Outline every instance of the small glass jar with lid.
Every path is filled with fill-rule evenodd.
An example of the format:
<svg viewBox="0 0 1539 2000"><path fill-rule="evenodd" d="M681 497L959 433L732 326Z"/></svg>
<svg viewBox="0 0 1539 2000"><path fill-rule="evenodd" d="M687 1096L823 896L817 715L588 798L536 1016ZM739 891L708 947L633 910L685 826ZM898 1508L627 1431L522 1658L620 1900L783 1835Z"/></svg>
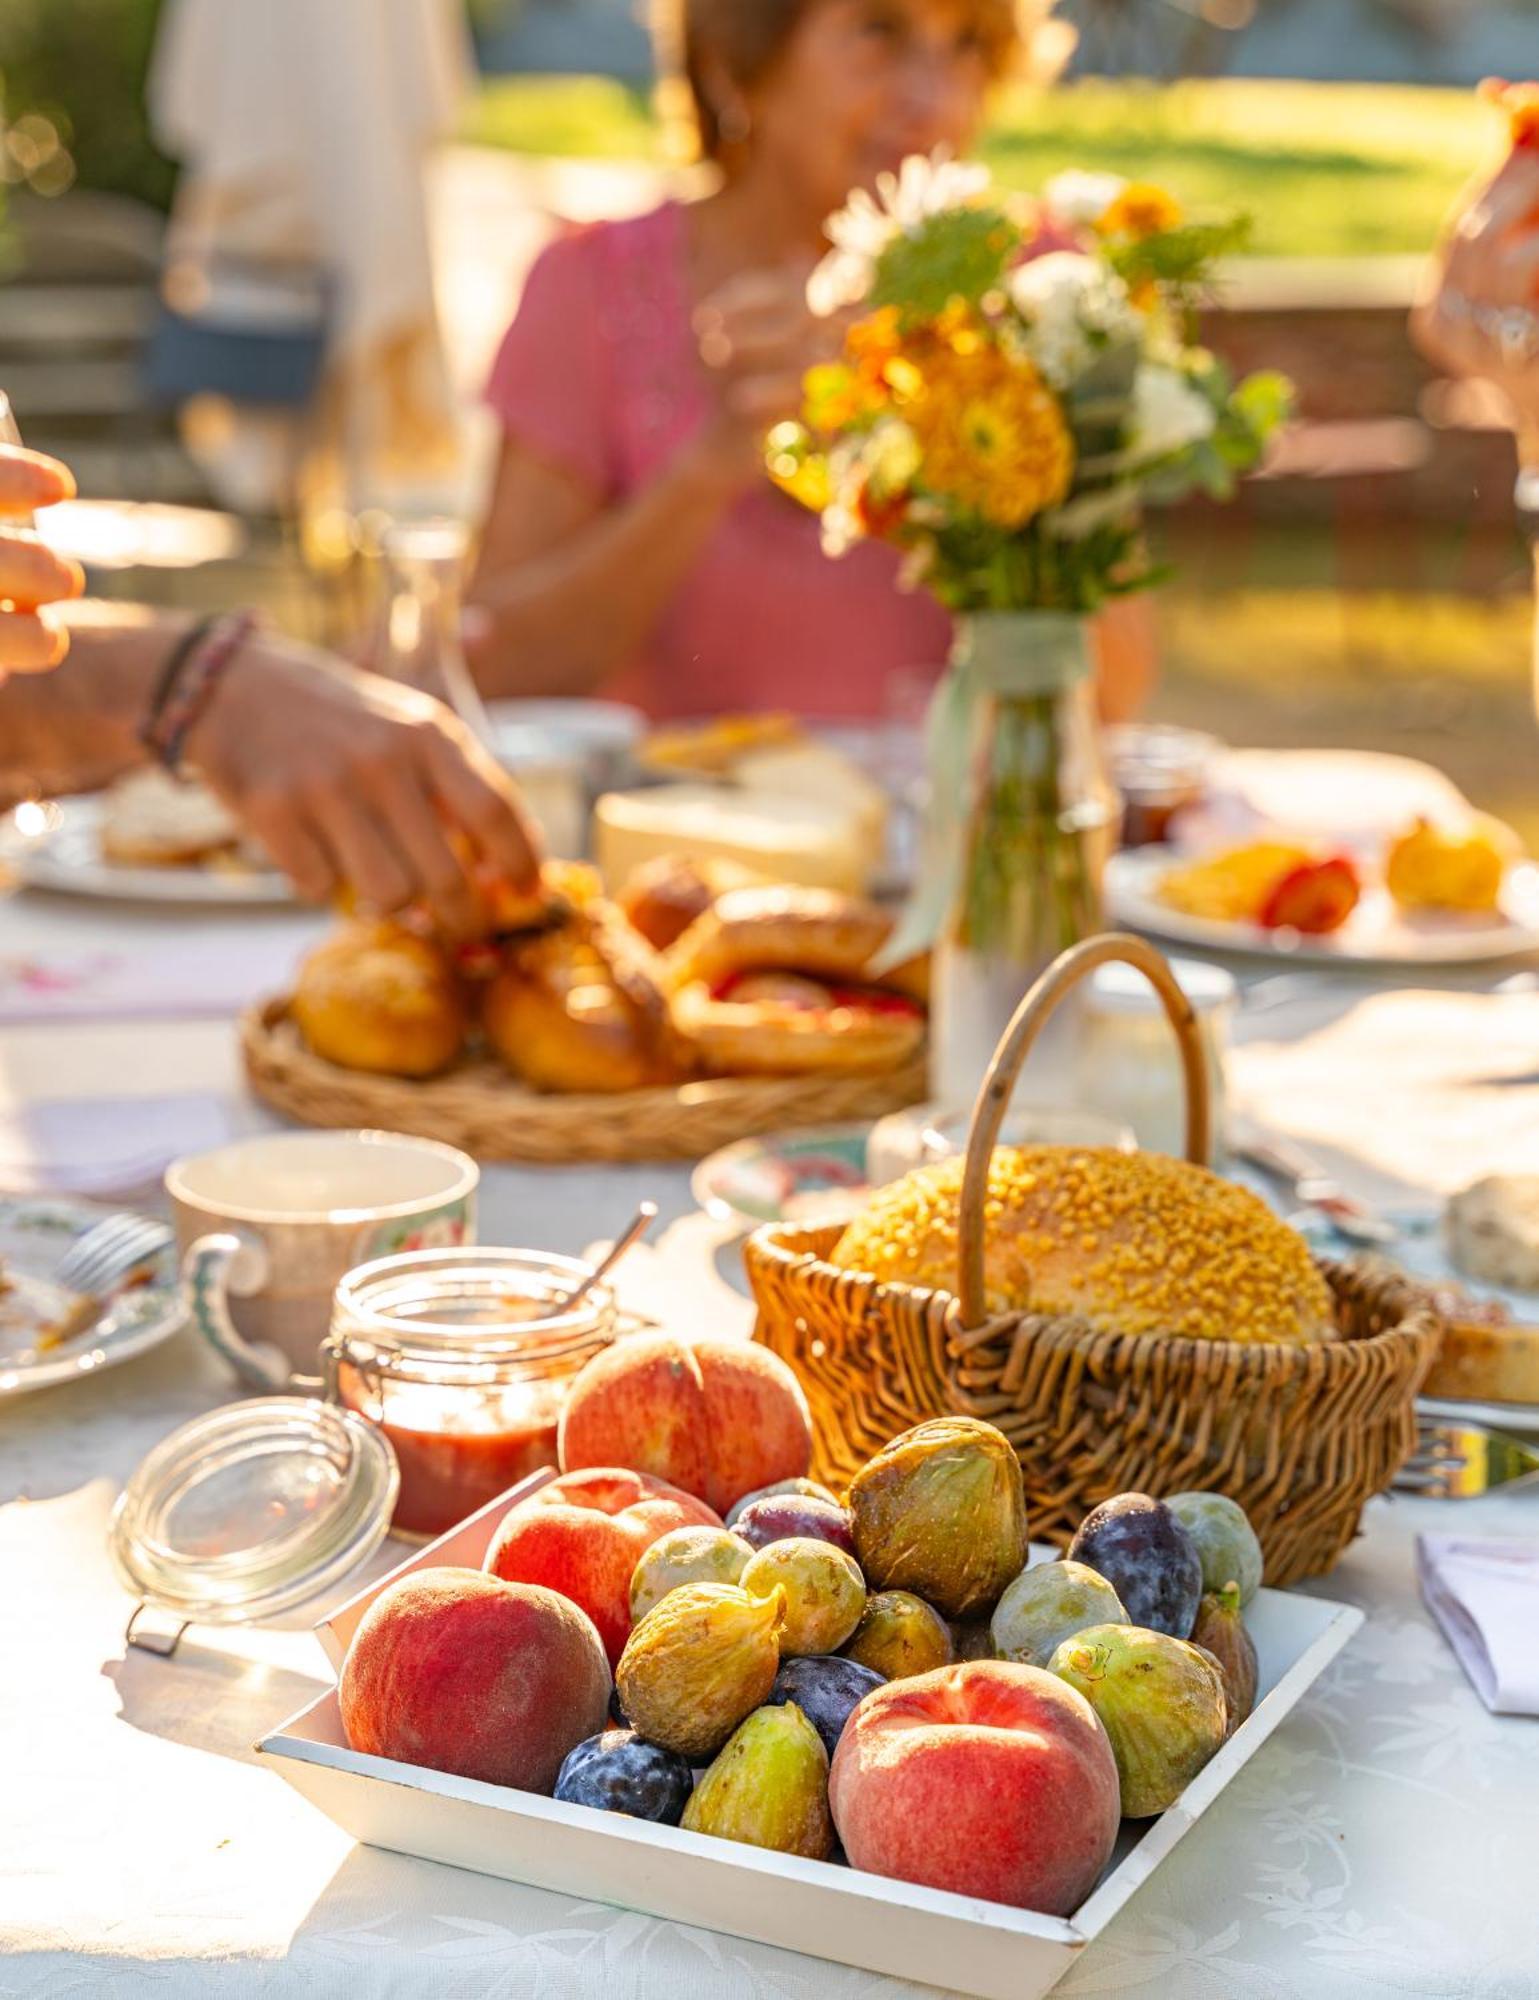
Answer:
<svg viewBox="0 0 1539 2000"><path fill-rule="evenodd" d="M476 1248L413 1253L366 1264L346 1277L336 1291L331 1330L324 1349L330 1391L337 1402L375 1425L393 1448L401 1476L393 1523L396 1533L427 1538L439 1535L535 1471L556 1465L557 1427L575 1374L616 1336L615 1296L595 1284L574 1304L567 1303L590 1276L590 1268L576 1260L525 1251Z"/></svg>
<svg viewBox="0 0 1539 2000"><path fill-rule="evenodd" d="M1076 1102L1130 1126L1142 1149L1182 1157L1185 1144L1185 1088L1179 1048L1158 995L1147 979L1132 966L1113 962L1100 967L1086 986L1077 1020L1074 1069ZM1195 1014L1209 1074L1213 1135L1209 1165L1220 1171L1224 1163L1227 1110L1226 1061L1230 1024L1238 999L1237 981L1225 968L1200 961L1175 960L1170 967Z"/></svg>

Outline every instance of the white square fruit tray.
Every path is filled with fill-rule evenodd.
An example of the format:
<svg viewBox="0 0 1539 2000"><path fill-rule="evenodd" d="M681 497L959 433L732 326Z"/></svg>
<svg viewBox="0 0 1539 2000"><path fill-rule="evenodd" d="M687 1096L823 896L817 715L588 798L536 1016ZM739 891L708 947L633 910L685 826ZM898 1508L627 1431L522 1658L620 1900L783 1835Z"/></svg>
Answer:
<svg viewBox="0 0 1539 2000"><path fill-rule="evenodd" d="M863 1968L996 2000L1036 2000L1056 1984L1281 1722L1363 1620L1355 1608L1263 1589L1246 1612L1260 1657L1259 1698L1255 1711L1174 1805L1155 1821L1125 1825L1110 1867L1090 1897L1068 1921L614 1815L354 1752L345 1741L335 1692L316 1701L255 1746L294 1786L348 1833L365 1843ZM354 1629L379 1593L400 1576L439 1566L478 1567L506 1509L550 1477L540 1473L471 1518L344 1606L316 1630L334 1665L339 1665Z"/></svg>

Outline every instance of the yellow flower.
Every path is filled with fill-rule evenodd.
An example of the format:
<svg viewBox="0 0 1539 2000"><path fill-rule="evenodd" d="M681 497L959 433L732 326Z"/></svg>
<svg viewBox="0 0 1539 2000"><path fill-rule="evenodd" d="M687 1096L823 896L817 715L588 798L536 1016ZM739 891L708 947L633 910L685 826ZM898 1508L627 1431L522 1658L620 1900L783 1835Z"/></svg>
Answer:
<svg viewBox="0 0 1539 2000"><path fill-rule="evenodd" d="M938 346L925 357L922 388L904 411L923 454L923 486L993 524L1015 529L1067 494L1075 461L1072 440L1058 402L1029 363L1009 358L995 345L981 344L961 353L953 346Z"/></svg>
<svg viewBox="0 0 1539 2000"><path fill-rule="evenodd" d="M1118 235L1141 239L1178 227L1184 218L1179 202L1166 191L1152 184L1130 183L1105 210L1096 226L1103 235Z"/></svg>

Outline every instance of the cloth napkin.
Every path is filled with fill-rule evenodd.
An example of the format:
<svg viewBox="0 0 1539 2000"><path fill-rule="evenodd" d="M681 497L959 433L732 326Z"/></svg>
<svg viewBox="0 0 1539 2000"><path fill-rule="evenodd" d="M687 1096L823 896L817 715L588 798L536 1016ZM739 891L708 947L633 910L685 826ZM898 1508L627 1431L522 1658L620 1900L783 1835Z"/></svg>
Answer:
<svg viewBox="0 0 1539 2000"><path fill-rule="evenodd" d="M214 1149L232 1137L231 1108L214 1095L189 1094L164 1098L129 1097L38 1100L0 1112L0 1191L22 1195L125 1196L159 1183L166 1167L180 1155Z"/></svg>
<svg viewBox="0 0 1539 2000"><path fill-rule="evenodd" d="M1539 1541L1481 1540L1423 1534L1417 1538L1418 1571L1424 1599L1487 1708L1498 1714L1539 1716Z"/></svg>
<svg viewBox="0 0 1539 2000"><path fill-rule="evenodd" d="M218 1019L236 1015L255 999L289 984L296 961L313 940L314 926L305 924L255 925L249 935L232 935L226 926L212 936L128 948L110 940L96 947L71 943L20 954L0 948L0 1025L53 1024L82 1021Z"/></svg>

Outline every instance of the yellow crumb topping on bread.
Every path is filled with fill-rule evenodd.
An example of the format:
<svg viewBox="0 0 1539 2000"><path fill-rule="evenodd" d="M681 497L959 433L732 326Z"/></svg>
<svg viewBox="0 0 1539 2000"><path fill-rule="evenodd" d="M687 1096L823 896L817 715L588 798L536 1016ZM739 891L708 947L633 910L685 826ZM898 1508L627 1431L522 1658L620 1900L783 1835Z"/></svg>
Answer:
<svg viewBox="0 0 1539 2000"><path fill-rule="evenodd" d="M990 1309L1079 1315L1111 1331L1247 1341L1300 1343L1332 1338L1336 1332L1331 1295L1301 1236L1281 1222L1255 1194L1204 1169L1158 1154L1127 1155L1111 1149L1042 1146L996 1150L986 1205L986 1287ZM883 1280L955 1291L957 1283L957 1227L964 1162L957 1158L918 1170L874 1195L831 1252L835 1265Z"/></svg>

